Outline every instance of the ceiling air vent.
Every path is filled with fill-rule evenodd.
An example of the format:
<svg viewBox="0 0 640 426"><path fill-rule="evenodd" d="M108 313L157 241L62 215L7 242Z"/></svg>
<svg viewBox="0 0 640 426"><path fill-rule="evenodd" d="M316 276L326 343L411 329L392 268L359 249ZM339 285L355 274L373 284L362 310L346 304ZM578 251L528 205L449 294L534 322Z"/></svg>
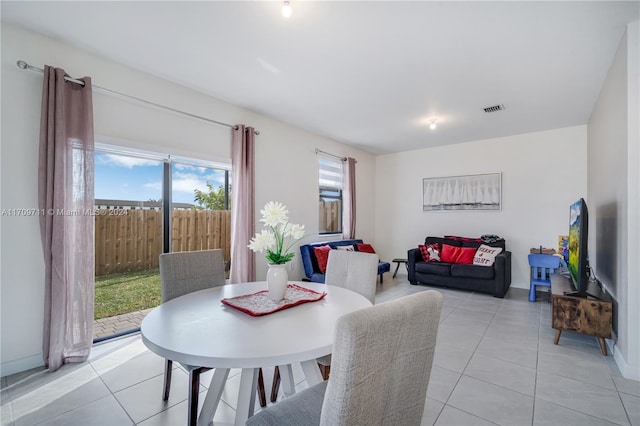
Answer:
<svg viewBox="0 0 640 426"><path fill-rule="evenodd" d="M502 104L497 105L484 108L484 112L487 113L491 113L501 111L505 109L504 105Z"/></svg>

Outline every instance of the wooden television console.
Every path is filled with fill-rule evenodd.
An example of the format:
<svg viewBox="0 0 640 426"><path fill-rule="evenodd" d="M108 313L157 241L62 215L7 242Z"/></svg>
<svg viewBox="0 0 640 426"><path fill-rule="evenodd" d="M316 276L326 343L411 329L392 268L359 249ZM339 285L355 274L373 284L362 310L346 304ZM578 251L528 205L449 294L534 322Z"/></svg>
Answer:
<svg viewBox="0 0 640 426"><path fill-rule="evenodd" d="M556 331L554 342L557 346L562 330L569 330L597 337L603 355L608 356L604 338L611 338L612 322L612 302L610 296L596 285L592 284L588 292L596 297L578 297L565 294L574 290L571 279L556 272L551 277L552 326Z"/></svg>

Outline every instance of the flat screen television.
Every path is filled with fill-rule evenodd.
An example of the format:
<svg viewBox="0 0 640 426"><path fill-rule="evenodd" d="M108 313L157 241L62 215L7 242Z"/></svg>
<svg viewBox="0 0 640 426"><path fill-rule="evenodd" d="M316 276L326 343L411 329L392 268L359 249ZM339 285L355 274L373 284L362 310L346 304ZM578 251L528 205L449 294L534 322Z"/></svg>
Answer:
<svg viewBox="0 0 640 426"><path fill-rule="evenodd" d="M568 260L567 265L575 290L576 291L567 294L581 297L594 296L588 293L589 281L588 250L588 210L585 202L582 198L570 206L570 221L568 251Z"/></svg>

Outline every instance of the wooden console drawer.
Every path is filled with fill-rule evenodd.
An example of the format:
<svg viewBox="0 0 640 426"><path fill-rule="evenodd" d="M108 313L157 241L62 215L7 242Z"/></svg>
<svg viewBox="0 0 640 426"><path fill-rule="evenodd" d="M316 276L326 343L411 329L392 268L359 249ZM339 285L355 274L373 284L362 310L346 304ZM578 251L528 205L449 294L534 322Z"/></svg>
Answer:
<svg viewBox="0 0 640 426"><path fill-rule="evenodd" d="M598 337L607 338L611 338L612 308L612 303L576 297L562 296L552 297L552 328L562 330L570 330Z"/></svg>
<svg viewBox="0 0 640 426"><path fill-rule="evenodd" d="M573 290L570 279L559 274L552 274L551 279L552 326L556 331L554 343L558 344L561 332L566 330L573 331L597 337L603 355L608 355L604 339L611 337L612 325L612 315L613 307L610 297L605 293L599 290L597 296L602 300L566 295L565 293Z"/></svg>

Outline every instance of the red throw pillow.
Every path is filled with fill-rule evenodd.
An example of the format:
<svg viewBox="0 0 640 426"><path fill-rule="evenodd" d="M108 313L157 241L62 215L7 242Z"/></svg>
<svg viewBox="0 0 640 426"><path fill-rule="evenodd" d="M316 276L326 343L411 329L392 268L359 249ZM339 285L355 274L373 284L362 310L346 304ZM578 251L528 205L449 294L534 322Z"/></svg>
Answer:
<svg viewBox="0 0 640 426"><path fill-rule="evenodd" d="M327 265L329 254L331 248L328 244L323 246L315 247L313 249L315 254L319 269L321 273L325 273Z"/></svg>
<svg viewBox="0 0 640 426"><path fill-rule="evenodd" d="M440 252L440 248L438 242L433 244L425 245L420 245L418 246L425 262L441 262Z"/></svg>
<svg viewBox="0 0 640 426"><path fill-rule="evenodd" d="M375 254L376 253L372 245L364 243L365 244L357 243L357 247L358 251L367 253L371 253Z"/></svg>
<svg viewBox="0 0 640 426"><path fill-rule="evenodd" d="M476 248L466 247L457 247L446 244L442 245L441 257L442 261L447 263L462 264L473 264L473 259L476 252Z"/></svg>

